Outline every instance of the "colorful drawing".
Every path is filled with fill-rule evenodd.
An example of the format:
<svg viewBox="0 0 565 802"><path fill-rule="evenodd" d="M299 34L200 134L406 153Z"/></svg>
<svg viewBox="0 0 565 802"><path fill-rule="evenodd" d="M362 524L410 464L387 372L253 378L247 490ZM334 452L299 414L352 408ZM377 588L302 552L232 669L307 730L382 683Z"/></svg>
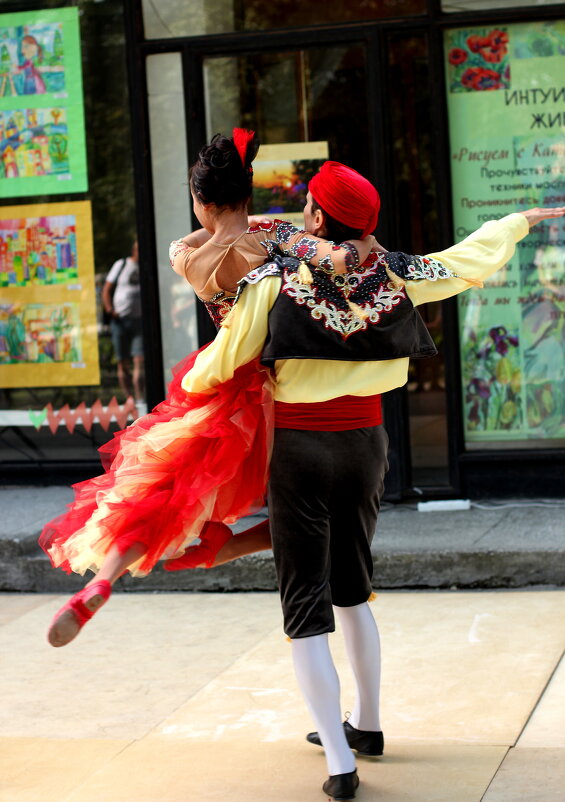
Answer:
<svg viewBox="0 0 565 802"><path fill-rule="evenodd" d="M79 305L75 303L53 304L10 304L0 303L0 364L26 364L62 362L82 363L81 353Z"/></svg>
<svg viewBox="0 0 565 802"><path fill-rule="evenodd" d="M92 236L91 209L89 201L15 206L0 208L0 387L41 387L97 385L100 381Z"/></svg>
<svg viewBox="0 0 565 802"><path fill-rule="evenodd" d="M294 143L266 146L261 146L258 156L254 162L253 199L253 210L255 214L267 214L273 216L282 216L302 225L302 214L306 201L308 183L328 156L328 142L314 142L312 143Z"/></svg>
<svg viewBox="0 0 565 802"><path fill-rule="evenodd" d="M65 108L47 108L45 109L27 109L4 112L0 111L0 178L8 178L31 177L49 175L64 175L70 172L68 153L68 133Z"/></svg>
<svg viewBox="0 0 565 802"><path fill-rule="evenodd" d="M10 220L0 220L0 287L61 284L65 284L78 278L76 234L76 222L73 214L55 217L27 218L18 218Z"/></svg>
<svg viewBox="0 0 565 802"><path fill-rule="evenodd" d="M63 26L61 22L42 24L31 24L0 28L0 97L19 95L40 95L48 93L62 93L65 89L65 75L63 33Z"/></svg>
<svg viewBox="0 0 565 802"><path fill-rule="evenodd" d="M497 90L510 88L510 69L508 53L509 37L506 28L483 28L479 29L449 31L447 35L448 84L450 92L454 93Z"/></svg>
<svg viewBox="0 0 565 802"><path fill-rule="evenodd" d="M489 431L518 429L522 424L521 375L518 330L510 332L502 325L484 329L470 330L466 332L462 348L462 369L465 394L465 418L467 431Z"/></svg>
<svg viewBox="0 0 565 802"><path fill-rule="evenodd" d="M0 14L0 198L4 198L87 191L88 186L82 82L80 40L77 8L50 9L6 14Z"/></svg>
<svg viewBox="0 0 565 802"><path fill-rule="evenodd" d="M530 23L521 30L521 35L513 41L513 56L519 59L542 58L565 55L565 22L561 21L534 22Z"/></svg>

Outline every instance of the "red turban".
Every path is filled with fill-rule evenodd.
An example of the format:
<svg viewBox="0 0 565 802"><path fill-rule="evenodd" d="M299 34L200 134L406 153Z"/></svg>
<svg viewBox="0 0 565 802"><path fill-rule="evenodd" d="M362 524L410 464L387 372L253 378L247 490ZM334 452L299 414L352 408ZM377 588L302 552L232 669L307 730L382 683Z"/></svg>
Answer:
<svg viewBox="0 0 565 802"><path fill-rule="evenodd" d="M319 172L312 178L309 184L309 191L320 207L337 221L351 228L362 230L362 239L372 232L377 224L380 207L380 197L375 187L365 178L355 170L335 161L326 161L321 167Z"/></svg>

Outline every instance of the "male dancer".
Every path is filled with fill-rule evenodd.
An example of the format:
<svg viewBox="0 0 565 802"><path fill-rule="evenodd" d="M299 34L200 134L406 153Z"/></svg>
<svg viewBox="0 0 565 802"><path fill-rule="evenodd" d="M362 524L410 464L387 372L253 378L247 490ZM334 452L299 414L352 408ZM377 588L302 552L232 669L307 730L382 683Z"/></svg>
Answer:
<svg viewBox="0 0 565 802"><path fill-rule="evenodd" d="M273 367L275 375L275 438L271 466L269 501L272 539L283 607L286 634L290 635L297 679L324 745L330 776L322 789L336 800L353 798L359 782L350 745L362 752L378 753L380 727L378 719L378 634L366 601L371 591L372 560L369 547L375 524L386 461L386 436L380 425L379 393L405 384L409 357L431 355L435 349L415 308L416 304L442 299L477 285L507 262L530 225L549 217L561 217L565 209L534 210L492 221L449 250L425 258L377 253L361 266L339 276L323 266L312 272L288 259L280 266L268 264L247 275L241 296L213 344L200 355L182 383L185 390L198 393L229 378L237 367L261 355L262 362ZM341 724L338 678L329 651L327 636L334 629L333 604L338 609L357 683L358 697L350 724ZM362 192L364 178L336 163L326 163L311 185L306 215L317 216L318 208L342 215L340 183L352 183ZM355 219L359 234L365 235L375 227L379 200L375 190L371 213Z"/></svg>

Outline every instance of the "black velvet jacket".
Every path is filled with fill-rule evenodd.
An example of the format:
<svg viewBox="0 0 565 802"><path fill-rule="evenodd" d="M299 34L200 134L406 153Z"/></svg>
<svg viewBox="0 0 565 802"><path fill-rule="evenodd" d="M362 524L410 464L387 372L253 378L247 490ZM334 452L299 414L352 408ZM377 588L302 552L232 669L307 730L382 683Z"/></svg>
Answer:
<svg viewBox="0 0 565 802"><path fill-rule="evenodd" d="M277 359L318 359L352 361L375 361L409 357L424 357L436 355L437 350L419 313L407 295L404 285L409 280L448 278L454 275L436 260L399 253L372 253L364 264L341 275L322 267L315 269L291 257L276 256L274 260L250 272L240 283L240 293L247 284L256 283L270 276L281 277L281 290L270 312L268 335L261 357L262 364L272 366Z"/></svg>

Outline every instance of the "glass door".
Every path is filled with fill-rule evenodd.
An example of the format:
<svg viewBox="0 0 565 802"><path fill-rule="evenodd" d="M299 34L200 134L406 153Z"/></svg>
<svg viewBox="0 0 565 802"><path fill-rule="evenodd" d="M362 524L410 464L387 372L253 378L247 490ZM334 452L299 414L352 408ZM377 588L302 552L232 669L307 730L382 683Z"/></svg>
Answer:
<svg viewBox="0 0 565 802"><path fill-rule="evenodd" d="M263 146L268 146L269 159L274 154L294 153L294 167L300 167L299 162L311 158L310 154L318 153L321 159L332 159L344 162L366 175L370 175L370 133L367 112L366 53L364 44L340 44L332 46L275 52L269 51L205 58L203 64L204 91L207 137L217 132L229 133L234 126L243 126L256 131ZM312 143L318 143L318 150L311 148ZM299 201L304 201L305 191Z"/></svg>

